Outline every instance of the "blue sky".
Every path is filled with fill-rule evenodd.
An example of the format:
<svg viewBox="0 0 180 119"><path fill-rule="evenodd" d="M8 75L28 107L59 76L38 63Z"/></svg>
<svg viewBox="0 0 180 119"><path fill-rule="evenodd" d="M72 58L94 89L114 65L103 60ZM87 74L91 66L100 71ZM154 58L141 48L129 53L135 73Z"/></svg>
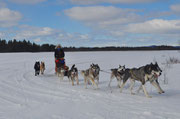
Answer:
<svg viewBox="0 0 180 119"><path fill-rule="evenodd" d="M77 47L86 46L90 47L103 46L137 46L160 45L180 45L180 0L111 0L0 0L0 38L3 39L10 40L14 39L19 40L29 40L38 44L42 44L46 43L53 44L62 44L62 46L73 46Z"/></svg>

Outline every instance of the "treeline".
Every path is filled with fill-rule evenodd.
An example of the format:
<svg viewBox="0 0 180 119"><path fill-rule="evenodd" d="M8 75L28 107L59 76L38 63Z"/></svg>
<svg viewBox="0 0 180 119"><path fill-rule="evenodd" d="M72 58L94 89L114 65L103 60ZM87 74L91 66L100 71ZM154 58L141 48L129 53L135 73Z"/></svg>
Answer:
<svg viewBox="0 0 180 119"><path fill-rule="evenodd" d="M44 44L42 45L38 45L35 43L31 43L30 41L22 40L24 41L11 40L7 41L5 40L1 40L0 38L0 52L43 52L54 51L55 45Z"/></svg>
<svg viewBox="0 0 180 119"><path fill-rule="evenodd" d="M158 50L180 50L180 46L175 46L177 47L173 46L170 46L163 45L159 46L149 46L133 47L113 47L115 46L109 47L92 47L94 48L87 47L82 47L78 48L72 47L65 47L65 49L64 47L65 51L151 51L155 50L153 51Z"/></svg>
<svg viewBox="0 0 180 119"><path fill-rule="evenodd" d="M0 38L0 50L1 54L3 52L49 52L54 51L55 47L55 45L51 44L47 44L39 45L35 43L31 43L30 41L22 40L24 41L11 40L7 41L5 40L1 40ZM152 46L144 47L146 46L138 47L92 47L94 48L88 47L78 47L80 48L72 47L64 47L63 49L66 51L140 51L163 50L180 50L180 46L175 47L173 46L167 46L163 45L161 46Z"/></svg>

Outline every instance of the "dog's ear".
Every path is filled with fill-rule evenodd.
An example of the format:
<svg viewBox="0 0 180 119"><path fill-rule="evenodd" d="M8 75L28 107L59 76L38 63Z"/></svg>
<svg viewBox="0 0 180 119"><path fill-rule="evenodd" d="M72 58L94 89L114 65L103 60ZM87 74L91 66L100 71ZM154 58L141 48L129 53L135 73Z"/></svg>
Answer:
<svg viewBox="0 0 180 119"><path fill-rule="evenodd" d="M158 65L157 61L156 63L155 61L155 65Z"/></svg>
<svg viewBox="0 0 180 119"><path fill-rule="evenodd" d="M99 65L97 63L97 67L100 69Z"/></svg>

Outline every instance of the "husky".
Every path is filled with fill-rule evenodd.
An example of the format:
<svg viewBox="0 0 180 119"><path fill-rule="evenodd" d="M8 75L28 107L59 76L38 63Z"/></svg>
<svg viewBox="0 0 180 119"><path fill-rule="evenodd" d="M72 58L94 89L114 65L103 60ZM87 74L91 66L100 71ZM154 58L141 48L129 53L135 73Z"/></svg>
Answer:
<svg viewBox="0 0 180 119"><path fill-rule="evenodd" d="M110 81L108 86L110 87L110 85L113 79L116 78L118 82L118 85L117 85L120 89L121 81L123 78L125 70L125 65L123 66L119 65L119 68L117 68L111 69L111 74Z"/></svg>
<svg viewBox="0 0 180 119"><path fill-rule="evenodd" d="M65 73L65 69L62 67L57 67L57 72L56 73L58 77L60 77L61 80L63 80Z"/></svg>
<svg viewBox="0 0 180 119"><path fill-rule="evenodd" d="M99 77L100 68L98 64L93 64L93 62L90 66L90 68L86 70L82 70L81 73L82 74L84 78L85 87L87 90L87 83L89 80L93 83L92 84L96 86L96 89L98 89ZM97 80L97 83L94 81Z"/></svg>
<svg viewBox="0 0 180 119"><path fill-rule="evenodd" d="M39 75L40 71L40 62L38 61L36 61L34 65L35 72L35 76Z"/></svg>
<svg viewBox="0 0 180 119"><path fill-rule="evenodd" d="M74 86L74 80L76 80L77 84L78 85L79 85L78 74L78 70L75 66L75 63L68 72L67 75L69 79L69 82L71 79L72 83L72 86Z"/></svg>
<svg viewBox="0 0 180 119"><path fill-rule="evenodd" d="M41 61L40 68L41 75L42 74L44 74L45 67L45 63Z"/></svg>
<svg viewBox="0 0 180 119"><path fill-rule="evenodd" d="M57 69L56 74L59 78L60 77L61 80L63 80L64 76L67 76L68 75L68 71L69 67L67 66L62 66L62 64L58 63L56 65Z"/></svg>
<svg viewBox="0 0 180 119"><path fill-rule="evenodd" d="M138 68L126 69L124 73L123 82L120 89L120 92L122 92L122 90L127 80L130 79L131 83L130 88L131 94L135 94L132 92L135 81L136 80L141 82L141 86L139 87L138 92L142 89L143 89L143 91L146 97L151 98L148 93L145 87L145 83L148 81L150 81L151 84L156 88L157 88L159 93L164 93L164 92L161 88L159 84L157 78L161 75L162 71L158 65L157 62L154 64L152 64L152 63L145 66L140 67Z"/></svg>

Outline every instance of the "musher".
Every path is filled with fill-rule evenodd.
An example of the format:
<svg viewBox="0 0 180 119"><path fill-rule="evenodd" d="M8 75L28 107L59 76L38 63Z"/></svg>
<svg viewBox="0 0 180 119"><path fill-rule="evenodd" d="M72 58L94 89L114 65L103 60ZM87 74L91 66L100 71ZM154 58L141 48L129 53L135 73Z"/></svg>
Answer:
<svg viewBox="0 0 180 119"><path fill-rule="evenodd" d="M65 55L64 51L60 44L58 44L55 48L54 56L55 58L55 73L57 72L57 68L58 64L59 66L65 68L63 69L68 70L68 68L65 63L65 58L64 60Z"/></svg>

